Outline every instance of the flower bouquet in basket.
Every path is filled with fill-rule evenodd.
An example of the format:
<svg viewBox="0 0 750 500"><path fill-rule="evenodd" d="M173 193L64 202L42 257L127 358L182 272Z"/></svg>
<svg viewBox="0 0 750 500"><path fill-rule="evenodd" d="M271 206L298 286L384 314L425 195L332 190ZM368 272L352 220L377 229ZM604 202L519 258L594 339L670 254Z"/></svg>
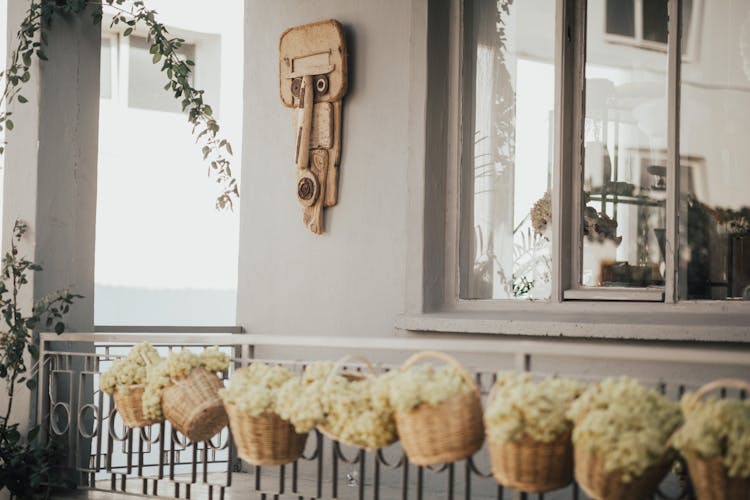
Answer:
<svg viewBox="0 0 750 500"><path fill-rule="evenodd" d="M379 406L393 411L399 438L406 454L412 463L422 466L453 462L468 458L481 448L484 438L480 394L475 382L454 358L442 353L427 351L412 356L401 368L380 377L376 382L376 401ZM436 359L447 364L437 369L430 364L414 366L417 362L428 359Z"/></svg>
<svg viewBox="0 0 750 500"><path fill-rule="evenodd" d="M569 406L586 388L580 383L571 379L551 378L535 383L529 373L500 372L490 394L484 419L490 454L493 475L500 484L528 492L548 492L565 486L571 482L573 477L573 449L571 439L572 422L565 416Z"/></svg>
<svg viewBox="0 0 750 500"><path fill-rule="evenodd" d="M198 354L186 349L177 352L171 351L166 361L148 366L147 383L144 394L144 409L149 417L167 418L173 427L193 441L203 441L209 439L227 425L227 415L218 392L224 385L216 373L228 369L229 358L216 347L211 347Z"/></svg>
<svg viewBox="0 0 750 500"><path fill-rule="evenodd" d="M291 371L281 366L270 366L263 363L254 363L247 367L241 368L234 373L228 387L219 391L228 415L233 438L240 457L255 465L283 465L294 461L302 455L308 432L297 433L293 425L278 415L277 406L281 386L295 377Z"/></svg>
<svg viewBox="0 0 750 500"><path fill-rule="evenodd" d="M713 390L727 388L750 390L750 383L741 380L725 379L715 381L704 386L695 394L687 393L682 400L682 406L685 422L672 438L674 446L684 455L687 461L691 479L699 500L750 500L750 401L742 401L734 399L701 399Z"/></svg>
<svg viewBox="0 0 750 500"><path fill-rule="evenodd" d="M304 433L317 427L320 432L337 441L352 446L372 450L382 448L391 444L397 439L394 421L390 409L377 405L374 396L375 371L368 359L357 356L347 356L337 363L327 362L318 362L307 366L301 377L286 382L281 388L277 408L280 416L290 421L298 432ZM351 371L342 371L343 363L351 358L360 359L369 370L365 372Z"/></svg>
<svg viewBox="0 0 750 500"><path fill-rule="evenodd" d="M633 379L623 377L618 379L608 378L590 387L572 405L567 415L574 423L573 440L574 446L575 478L587 494L596 499L607 500L640 500L651 496L669 470L675 455L669 443L670 436L681 423L679 404L670 401L656 390L646 388Z"/></svg>
<svg viewBox="0 0 750 500"><path fill-rule="evenodd" d="M144 405L143 399L147 378L147 372L149 364L157 364L161 362L158 352L148 343L144 342L133 347L127 357L116 360L108 371L101 374L100 381L100 390L112 396L116 408L126 426L130 428L144 427L163 421L162 415L152 415Z"/></svg>

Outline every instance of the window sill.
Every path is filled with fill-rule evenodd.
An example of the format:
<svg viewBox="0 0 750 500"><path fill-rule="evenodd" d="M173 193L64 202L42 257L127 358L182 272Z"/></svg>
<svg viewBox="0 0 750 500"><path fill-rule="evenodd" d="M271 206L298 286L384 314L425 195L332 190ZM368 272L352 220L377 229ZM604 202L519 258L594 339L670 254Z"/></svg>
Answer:
<svg viewBox="0 0 750 500"><path fill-rule="evenodd" d="M425 332L510 335L542 337L624 340L726 342L750 344L750 312L724 311L690 311L689 308L696 308L695 303L668 305L660 304L661 311L650 310L642 304L620 305L621 307L609 308L610 304L588 303L585 311L577 304L540 304L533 310L527 307L502 311L452 311L416 314L404 314L396 317L395 329L411 332ZM596 312L597 307L604 311Z"/></svg>

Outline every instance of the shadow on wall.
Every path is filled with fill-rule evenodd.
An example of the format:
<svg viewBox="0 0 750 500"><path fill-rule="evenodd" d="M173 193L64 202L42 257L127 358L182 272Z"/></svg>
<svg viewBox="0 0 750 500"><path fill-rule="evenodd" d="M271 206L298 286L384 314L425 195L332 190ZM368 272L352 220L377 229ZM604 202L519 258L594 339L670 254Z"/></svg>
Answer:
<svg viewBox="0 0 750 500"><path fill-rule="evenodd" d="M101 285L97 284L95 288L95 325L158 325L181 326L221 326L234 325L236 321L236 290L228 289L155 289Z"/></svg>

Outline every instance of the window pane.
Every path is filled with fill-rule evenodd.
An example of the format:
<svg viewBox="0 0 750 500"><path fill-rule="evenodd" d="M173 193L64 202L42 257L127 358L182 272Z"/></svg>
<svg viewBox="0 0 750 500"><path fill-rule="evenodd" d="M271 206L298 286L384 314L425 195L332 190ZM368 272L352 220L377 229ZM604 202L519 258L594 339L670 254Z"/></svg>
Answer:
<svg viewBox="0 0 750 500"><path fill-rule="evenodd" d="M551 237L549 192L551 187L552 135L554 116L554 0L533 3L487 0L466 1L467 59L465 63L465 120L472 125L463 141L464 170L462 205L468 224L462 228L461 263L461 297L474 299L544 299L550 296Z"/></svg>
<svg viewBox="0 0 750 500"><path fill-rule="evenodd" d="M668 4L668 0L643 0L643 36L644 40L658 42L666 44L667 40Z"/></svg>
<svg viewBox="0 0 750 500"><path fill-rule="evenodd" d="M681 263L679 278L680 297L690 299L750 299L750 166L750 141L747 134L750 128L750 8L746 2L734 0L717 0L710 2L711 14L697 19L693 26L697 32L689 34L701 45L696 52L701 55L682 65L680 150L682 157L681 186L682 190Z"/></svg>
<svg viewBox="0 0 750 500"><path fill-rule="evenodd" d="M582 232L583 255L581 284L585 286L662 286L665 273L665 175L667 135L666 84L667 54L630 46L605 43L600 30L602 13L598 2L588 2L588 29L586 66L585 155L584 162Z"/></svg>
<svg viewBox="0 0 750 500"><path fill-rule="evenodd" d="M631 37L635 37L635 18L634 14L635 4L635 0L607 0L606 5L606 32L610 34L614 34Z"/></svg>
<svg viewBox="0 0 750 500"><path fill-rule="evenodd" d="M129 36L130 45L128 61L128 103L129 107L161 111L180 112L182 108L180 101L174 98L173 92L163 88L166 80L161 71L161 63L153 64L150 46L145 37ZM182 58L195 61L195 45L185 43L178 52ZM194 81L191 76L190 81Z"/></svg>
<svg viewBox="0 0 750 500"><path fill-rule="evenodd" d="M101 40L101 57L100 80L100 99L111 99L112 95L112 61L113 39L103 36Z"/></svg>

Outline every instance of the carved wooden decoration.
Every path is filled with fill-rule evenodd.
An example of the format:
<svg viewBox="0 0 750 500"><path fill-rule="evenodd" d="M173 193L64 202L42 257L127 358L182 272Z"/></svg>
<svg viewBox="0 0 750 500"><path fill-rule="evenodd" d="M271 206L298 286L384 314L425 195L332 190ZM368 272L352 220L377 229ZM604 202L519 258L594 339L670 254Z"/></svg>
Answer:
<svg viewBox="0 0 750 500"><path fill-rule="evenodd" d="M281 99L284 105L294 109L295 143L295 162L297 174L297 197L303 208L303 223L315 234L323 233L323 208L336 205L338 196L337 189L341 147L342 100L347 90L347 53L342 25L334 19L290 28L281 35L279 49L279 78Z"/></svg>

